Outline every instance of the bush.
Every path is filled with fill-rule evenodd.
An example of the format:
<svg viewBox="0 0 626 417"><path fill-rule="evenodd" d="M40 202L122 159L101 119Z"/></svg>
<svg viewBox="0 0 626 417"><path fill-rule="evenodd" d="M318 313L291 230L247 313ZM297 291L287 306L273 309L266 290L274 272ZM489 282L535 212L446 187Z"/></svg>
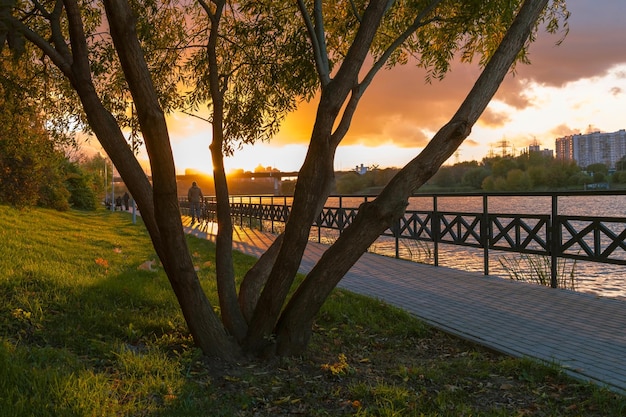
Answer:
<svg viewBox="0 0 626 417"><path fill-rule="evenodd" d="M75 163L67 162L66 168L67 172L67 176L65 182L69 195L69 204L74 208L82 210L95 210L97 206L97 196L93 185L99 180L90 174L84 173L80 167Z"/></svg>

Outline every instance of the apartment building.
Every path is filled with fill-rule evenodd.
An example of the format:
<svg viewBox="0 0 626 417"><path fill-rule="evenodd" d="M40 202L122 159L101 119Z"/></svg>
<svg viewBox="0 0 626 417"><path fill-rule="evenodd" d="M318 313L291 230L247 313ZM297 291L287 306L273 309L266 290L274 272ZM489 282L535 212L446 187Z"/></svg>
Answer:
<svg viewBox="0 0 626 417"><path fill-rule="evenodd" d="M596 163L602 163L607 165L611 169L615 168L615 163L626 155L626 130L623 129L616 132L608 133L595 132L586 134L579 134L562 137L555 140L556 158L561 160L570 161L575 161L579 166L583 168Z"/></svg>

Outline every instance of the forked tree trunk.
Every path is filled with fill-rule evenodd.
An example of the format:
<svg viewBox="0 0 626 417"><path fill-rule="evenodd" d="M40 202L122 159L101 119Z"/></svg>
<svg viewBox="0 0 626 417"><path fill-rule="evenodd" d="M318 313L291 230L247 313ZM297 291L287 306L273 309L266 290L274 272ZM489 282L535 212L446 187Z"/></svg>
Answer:
<svg viewBox="0 0 626 417"><path fill-rule="evenodd" d="M307 346L311 333L312 324L315 316L332 290L380 233L401 217L408 203L408 199L453 153L470 133L471 129L492 98L528 37L546 5L548 0L526 0L494 55L484 70L471 91L449 123L437 133L423 152L400 171L373 202L363 204L354 222L325 253L292 298L281 317L276 330L277 353L284 355L298 354Z"/></svg>
<svg viewBox="0 0 626 417"><path fill-rule="evenodd" d="M284 239L272 269L257 304L248 328L244 349L257 354L273 354L274 345L271 337L284 305L285 300L297 273L307 243L311 225L321 210L332 188L334 177L334 163L335 151L345 132L334 135L333 129L344 105L352 94L361 97L352 90L358 87L358 76L388 5L386 0L372 0L361 17L360 27L341 67L333 80L322 84L322 92L309 147L305 161L298 175L291 213L285 228ZM343 122L351 117L359 98L350 102L349 110L343 114ZM330 73L320 74L320 78L330 80Z"/></svg>
<svg viewBox="0 0 626 417"><path fill-rule="evenodd" d="M224 170L221 141L214 138L221 136L221 126L218 133L214 127L214 137L211 149L214 171L214 180L216 193L218 233L216 239L216 268L217 284L222 320L227 330L240 342L244 339L247 331L247 323L240 308L236 289L232 250L233 225L230 213L230 205L226 177Z"/></svg>
<svg viewBox="0 0 626 417"><path fill-rule="evenodd" d="M261 355L273 355L273 344L268 336L272 334L277 319L282 309L284 301L290 289L300 264L308 239L310 228L317 214L330 192L334 175L332 167L332 156L328 154L328 149L318 153L327 157L317 159L309 164L305 163L300 171L291 213L284 232L283 243L280 247L270 274L256 306L252 319L249 324L247 337L244 348L248 352Z"/></svg>

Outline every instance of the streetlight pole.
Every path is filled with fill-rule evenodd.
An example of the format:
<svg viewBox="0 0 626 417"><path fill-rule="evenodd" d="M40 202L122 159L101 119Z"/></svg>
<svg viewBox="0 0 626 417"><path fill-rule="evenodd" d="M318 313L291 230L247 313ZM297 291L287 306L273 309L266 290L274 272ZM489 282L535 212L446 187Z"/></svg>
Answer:
<svg viewBox="0 0 626 417"><path fill-rule="evenodd" d="M99 151L98 153L101 158L102 158L104 166L104 174L103 179L104 183L103 187L104 195L104 199L105 207L108 201L108 172L107 155Z"/></svg>
<svg viewBox="0 0 626 417"><path fill-rule="evenodd" d="M115 188L114 177L115 168L113 165L111 170L112 174L111 189L112 193L111 206L111 211L115 211L115 191L114 186Z"/></svg>
<svg viewBox="0 0 626 417"><path fill-rule="evenodd" d="M134 102L131 102L131 148L134 154L137 154L136 144L135 139L136 141L137 131L136 126L134 120ZM136 206L135 201L133 196L131 194L132 216L132 223L136 225Z"/></svg>

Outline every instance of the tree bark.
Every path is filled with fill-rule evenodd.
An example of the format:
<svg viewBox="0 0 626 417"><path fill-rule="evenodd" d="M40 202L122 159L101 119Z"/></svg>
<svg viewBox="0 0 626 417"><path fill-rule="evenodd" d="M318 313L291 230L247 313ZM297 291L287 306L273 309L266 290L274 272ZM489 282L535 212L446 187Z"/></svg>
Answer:
<svg viewBox="0 0 626 417"><path fill-rule="evenodd" d="M155 217L163 242L164 256L163 263L167 274L195 342L207 355L229 360L233 359L238 347L228 336L206 297L195 272L183 230L178 203L175 170L165 118L158 101L143 54L135 32L135 22L130 8L126 0L104 0L105 8L110 26L111 34L137 110L138 117L152 169Z"/></svg>
<svg viewBox="0 0 626 417"><path fill-rule="evenodd" d="M388 227L402 216L407 205L409 196L428 180L453 153L469 134L473 125L489 103L528 37L546 5L548 0L526 0L497 50L455 115L434 137L424 150L398 173L373 202L362 205L354 222L325 253L291 299L277 324L276 333L277 353L283 355L298 354L305 348L310 338L312 325L315 316L332 290L376 238Z"/></svg>
<svg viewBox="0 0 626 417"><path fill-rule="evenodd" d="M249 322L252 318L255 309L257 305L263 288L266 283L279 252L285 235L281 233L274 241L271 245L260 257L250 270L245 275L239 289L239 305L245 319Z"/></svg>

